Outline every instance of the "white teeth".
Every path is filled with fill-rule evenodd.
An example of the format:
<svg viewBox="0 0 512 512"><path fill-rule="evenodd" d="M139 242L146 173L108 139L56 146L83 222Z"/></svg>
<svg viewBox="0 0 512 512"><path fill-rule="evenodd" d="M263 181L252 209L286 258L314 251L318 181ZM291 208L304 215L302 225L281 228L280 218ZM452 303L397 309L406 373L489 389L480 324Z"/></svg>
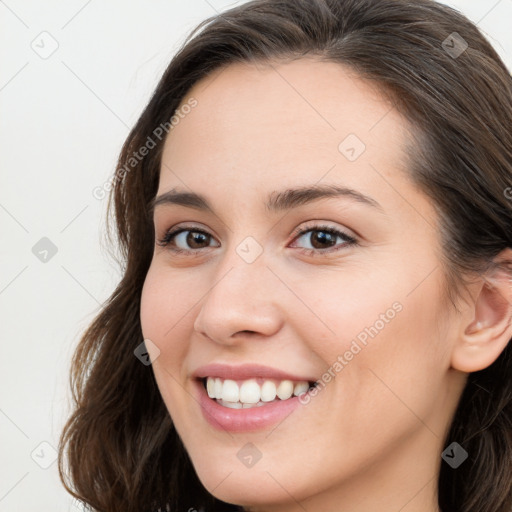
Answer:
<svg viewBox="0 0 512 512"><path fill-rule="evenodd" d="M293 391L294 396L297 396L304 393L308 391L309 387L309 384L305 382L300 382L296 384L295 383L294 389L294 393Z"/></svg>
<svg viewBox="0 0 512 512"><path fill-rule="evenodd" d="M226 401L222 400L219 400L219 403L224 406L229 408L238 409L242 408L243 404L242 403L237 401L235 402Z"/></svg>
<svg viewBox="0 0 512 512"><path fill-rule="evenodd" d="M222 390L223 384L222 386L222 381L220 378L216 378L214 382L214 390L215 398L220 399L222 399Z"/></svg>
<svg viewBox="0 0 512 512"><path fill-rule="evenodd" d="M285 400L291 397L293 393L294 388L294 384L289 380L285 380L281 382L277 388L277 395L281 400Z"/></svg>
<svg viewBox="0 0 512 512"><path fill-rule="evenodd" d="M276 387L273 381L265 381L261 387L261 401L266 402L268 402L273 401L276 397Z"/></svg>
<svg viewBox="0 0 512 512"><path fill-rule="evenodd" d="M232 380L225 380L222 387L222 395L221 397L223 401L234 402L238 402L240 395L239 388L236 382Z"/></svg>
<svg viewBox="0 0 512 512"><path fill-rule="evenodd" d="M215 379L209 378L208 378L206 382L207 392L209 397L212 398L216 398L215 391Z"/></svg>
<svg viewBox="0 0 512 512"><path fill-rule="evenodd" d="M261 395L261 389L259 385L255 379L251 379L243 382L240 388L240 402L247 404L254 404L260 401Z"/></svg>
<svg viewBox="0 0 512 512"><path fill-rule="evenodd" d="M218 401L222 405L232 408L243 408L258 407L274 401L278 399L283 400L289 399L293 396L297 396L308 391L309 387L309 383L305 381L294 382L290 380L284 380L280 382L276 382L272 380L265 380L260 386L255 378L243 381L240 386L235 380L228 379L224 380L220 378L208 377L206 380L206 389L209 397Z"/></svg>
<svg viewBox="0 0 512 512"><path fill-rule="evenodd" d="M258 403L253 404L247 403L243 403L242 406L244 408L248 408L259 407L265 405L265 403L261 401L256 402Z"/></svg>

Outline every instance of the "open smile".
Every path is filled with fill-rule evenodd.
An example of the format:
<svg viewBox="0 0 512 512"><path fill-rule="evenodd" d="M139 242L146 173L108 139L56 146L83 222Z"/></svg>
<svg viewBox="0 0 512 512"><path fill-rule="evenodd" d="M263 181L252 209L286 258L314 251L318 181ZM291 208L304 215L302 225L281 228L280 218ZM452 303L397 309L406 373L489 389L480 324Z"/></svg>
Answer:
<svg viewBox="0 0 512 512"><path fill-rule="evenodd" d="M301 403L298 396L306 393L316 385L315 380L300 378L266 367L247 365L240 367L235 367L224 365L210 365L195 372L195 383L203 415L210 425L218 429L234 432L251 431L263 429L281 421L295 410Z"/></svg>

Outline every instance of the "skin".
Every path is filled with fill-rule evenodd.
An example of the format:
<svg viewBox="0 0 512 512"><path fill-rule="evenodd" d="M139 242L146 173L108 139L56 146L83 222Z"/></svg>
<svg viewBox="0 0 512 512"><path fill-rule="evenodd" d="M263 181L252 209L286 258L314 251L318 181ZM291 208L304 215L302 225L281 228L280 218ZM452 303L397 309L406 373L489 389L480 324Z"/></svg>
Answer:
<svg viewBox="0 0 512 512"><path fill-rule="evenodd" d="M440 261L439 224L431 200L408 179L405 147L410 127L375 88L341 65L302 58L293 62L264 65L235 64L216 71L195 85L184 100L193 97L199 104L172 129L165 143L158 195L174 188L206 195L216 214L178 205L157 205L154 215L156 240L162 239L167 229L191 224L212 235L200 245L187 245L184 236L174 242L187 251L199 247L198 255L172 253L171 247L156 246L142 293L141 320L143 334L161 350L152 365L158 387L202 483L217 498L256 511L379 512L437 512L437 479L446 433L468 375L479 364L478 353L486 355L485 365L495 359L504 345L496 341L491 351L484 335L469 354L467 341L487 325L483 317L475 327L475 302L483 285L471 287L473 301L461 302L459 314L448 306L441 290L445 280ZM230 433L210 427L193 397L192 371L213 361L230 364L257 363L320 379L347 350L356 336L376 322L395 302L402 308L307 405L301 406L278 425L258 432ZM381 210L342 196L319 200L284 212L267 212L263 206L268 194L291 187L330 183L355 189L379 202ZM338 237L326 245L314 245L316 231L293 237L294 229L324 224L356 237L357 245L348 245ZM349 161L337 148L348 134L356 134L367 148L355 161ZM252 263L245 262L235 250L248 235L259 243L264 252ZM253 467L247 468L236 455L250 441L263 455ZM314 247L317 255L307 255L303 250ZM331 245L340 250L325 253Z"/></svg>

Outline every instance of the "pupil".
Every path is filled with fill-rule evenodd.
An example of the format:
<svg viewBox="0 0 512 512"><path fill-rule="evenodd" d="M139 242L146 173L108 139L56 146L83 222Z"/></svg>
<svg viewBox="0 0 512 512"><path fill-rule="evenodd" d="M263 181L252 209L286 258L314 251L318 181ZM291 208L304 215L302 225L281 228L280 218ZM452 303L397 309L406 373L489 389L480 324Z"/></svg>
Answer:
<svg viewBox="0 0 512 512"><path fill-rule="evenodd" d="M203 242L204 243L206 239L206 235L202 233L194 232L190 232L187 237L187 244L193 248L194 248L194 244L199 243L200 246L201 242ZM197 239L203 239L201 240L197 241L199 240Z"/></svg>
<svg viewBox="0 0 512 512"><path fill-rule="evenodd" d="M324 248L326 243L333 242L333 237L331 233L324 232L322 231L318 231L320 232L315 232L312 236L313 240L312 244L315 248L319 247L316 247L314 242L319 240L320 244L325 244L323 246L321 245L319 248Z"/></svg>

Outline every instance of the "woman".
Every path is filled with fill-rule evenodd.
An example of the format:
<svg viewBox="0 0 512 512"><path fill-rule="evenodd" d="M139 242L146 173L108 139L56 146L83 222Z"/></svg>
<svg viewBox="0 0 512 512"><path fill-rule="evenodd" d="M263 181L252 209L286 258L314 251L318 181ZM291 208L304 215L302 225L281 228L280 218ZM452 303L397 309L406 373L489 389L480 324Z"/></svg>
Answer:
<svg viewBox="0 0 512 512"><path fill-rule="evenodd" d="M62 435L59 460L62 482L78 498L100 511L182 510L327 511L510 512L512 505L512 346L512 198L512 79L504 64L476 27L458 12L429 0L255 0L201 23L172 61L122 150L110 200L126 265L122 281L104 309L85 334L74 357L72 379L76 408Z"/></svg>

